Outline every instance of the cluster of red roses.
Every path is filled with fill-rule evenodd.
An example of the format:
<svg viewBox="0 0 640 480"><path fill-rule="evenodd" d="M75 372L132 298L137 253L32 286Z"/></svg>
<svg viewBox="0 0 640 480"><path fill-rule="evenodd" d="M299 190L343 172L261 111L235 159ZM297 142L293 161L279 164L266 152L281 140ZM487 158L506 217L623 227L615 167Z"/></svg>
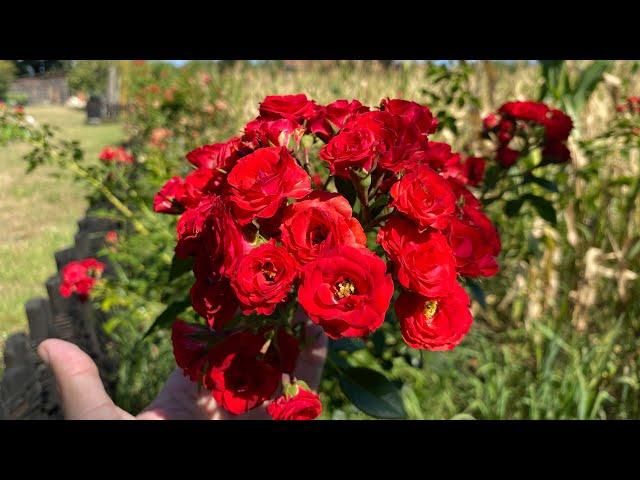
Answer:
<svg viewBox="0 0 640 480"><path fill-rule="evenodd" d="M62 281L59 288L60 294L64 297L69 297L75 293L81 302L85 302L97 279L99 279L105 267L103 263L93 258L89 258L81 260L72 261L64 266L61 273L62 277Z"/></svg>
<svg viewBox="0 0 640 480"><path fill-rule="evenodd" d="M196 167L186 178L172 177L153 199L155 212L178 214L176 256L191 259L196 280L190 291L193 309L208 321L206 326L175 321L172 336L176 360L187 376L209 388L219 405L236 415L258 406L273 396L284 377L284 394L267 408L274 418L315 418L321 411L317 396L296 382L292 374L305 332L292 324L289 306L295 297L307 316L332 339L367 336L382 325L395 291L393 274L401 287L395 306L404 340L412 347L433 350L449 350L459 343L472 324L468 297L456 276L492 276L499 270L496 258L501 249L498 233L467 185L477 185L483 177L485 160L473 157L464 160L446 144L428 140L438 124L428 108L411 101L384 99L378 108L365 107L358 101L339 100L323 107L302 95L268 96L260 105L258 117L246 125L243 135L222 143L206 145L187 154L188 161ZM318 155L330 171L323 188L312 191L312 167L306 138L323 145ZM360 204L355 217L351 202L337 191L338 184L351 184ZM389 264L366 246L368 232L373 232L389 260Z"/></svg>
<svg viewBox="0 0 640 480"><path fill-rule="evenodd" d="M119 147L107 146L100 152L99 159L105 162L112 162L130 164L134 163L134 156L130 153L123 147Z"/></svg>
<svg viewBox="0 0 640 480"><path fill-rule="evenodd" d="M640 97L632 96L627 98L625 103L616 106L616 110L621 113L625 113L626 112L634 114L640 113Z"/></svg>
<svg viewBox="0 0 640 480"><path fill-rule="evenodd" d="M509 168L524 154L534 147L542 147L543 160L547 163L563 163L569 161L570 155L566 142L573 127L573 123L570 117L558 109L551 109L545 103L530 101L515 101L503 104L498 111L487 116L483 121L485 133L497 141L496 159L502 167Z"/></svg>

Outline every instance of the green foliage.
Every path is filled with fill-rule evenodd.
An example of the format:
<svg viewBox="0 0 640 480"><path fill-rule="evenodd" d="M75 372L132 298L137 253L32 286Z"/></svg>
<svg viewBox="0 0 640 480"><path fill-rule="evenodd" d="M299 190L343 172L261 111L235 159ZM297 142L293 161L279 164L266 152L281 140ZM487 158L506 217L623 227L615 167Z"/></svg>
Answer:
<svg viewBox="0 0 640 480"><path fill-rule="evenodd" d="M102 60L76 60L68 74L67 80L70 91L75 94L76 93L82 92L88 95L102 95L106 92L108 73L111 62Z"/></svg>
<svg viewBox="0 0 640 480"><path fill-rule="evenodd" d="M7 94L15 75L16 71L15 65L10 61L0 60L0 100L4 100L7 98Z"/></svg>

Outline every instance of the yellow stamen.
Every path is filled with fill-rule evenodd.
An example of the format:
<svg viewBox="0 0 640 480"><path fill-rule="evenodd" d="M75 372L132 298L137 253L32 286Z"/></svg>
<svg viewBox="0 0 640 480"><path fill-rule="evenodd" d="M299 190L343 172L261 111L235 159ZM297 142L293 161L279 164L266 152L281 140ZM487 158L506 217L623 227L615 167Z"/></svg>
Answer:
<svg viewBox="0 0 640 480"><path fill-rule="evenodd" d="M337 290L336 294L340 299L348 297L355 293L355 287L349 279L346 279L336 285L336 290Z"/></svg>
<svg viewBox="0 0 640 480"><path fill-rule="evenodd" d="M423 312L428 322L430 322L435 315L437 310L438 302L433 300L429 300L425 302L425 303Z"/></svg>

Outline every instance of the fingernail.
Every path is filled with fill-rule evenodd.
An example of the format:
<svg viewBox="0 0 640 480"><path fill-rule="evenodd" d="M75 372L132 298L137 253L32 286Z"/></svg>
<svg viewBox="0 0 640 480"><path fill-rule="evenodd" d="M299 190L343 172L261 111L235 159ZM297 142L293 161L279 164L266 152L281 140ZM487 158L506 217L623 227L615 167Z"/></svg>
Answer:
<svg viewBox="0 0 640 480"><path fill-rule="evenodd" d="M37 349L37 352L40 358L47 367L50 366L50 362L49 353L45 347L41 346Z"/></svg>

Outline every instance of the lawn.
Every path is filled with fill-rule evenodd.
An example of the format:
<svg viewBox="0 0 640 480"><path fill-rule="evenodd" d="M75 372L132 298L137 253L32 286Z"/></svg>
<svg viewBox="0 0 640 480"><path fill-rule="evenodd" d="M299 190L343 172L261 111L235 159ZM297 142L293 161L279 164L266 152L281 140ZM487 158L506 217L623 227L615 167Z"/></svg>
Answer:
<svg viewBox="0 0 640 480"><path fill-rule="evenodd" d="M0 149L0 221L6 232L0 241L0 335L0 352L7 337L13 333L26 329L25 302L33 296L46 296L44 282L56 270L54 252L71 244L77 229L77 222L82 216L86 207L84 187L64 178L52 178L52 169L43 168L29 174L25 173L26 163L22 156L29 150L26 145L16 143ZM63 138L78 139L88 158L95 158L104 145L123 140L124 133L121 124L111 124L94 126L85 124L86 113L57 106L27 108L26 113L33 116L37 121L59 127Z"/></svg>

